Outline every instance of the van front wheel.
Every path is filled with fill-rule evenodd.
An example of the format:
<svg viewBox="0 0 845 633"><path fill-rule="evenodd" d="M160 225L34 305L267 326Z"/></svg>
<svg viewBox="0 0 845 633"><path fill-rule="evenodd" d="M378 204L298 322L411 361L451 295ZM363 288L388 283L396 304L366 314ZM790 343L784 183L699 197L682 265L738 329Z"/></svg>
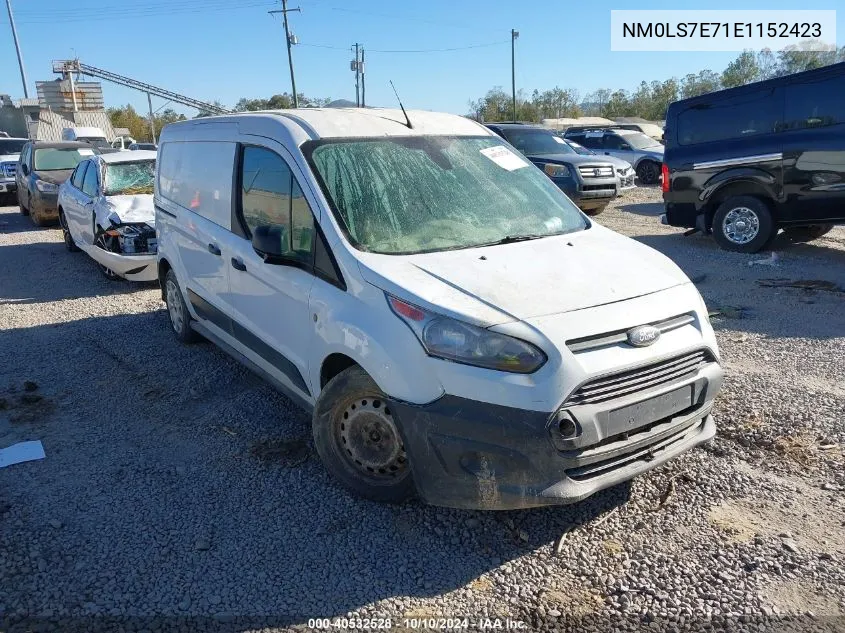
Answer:
<svg viewBox="0 0 845 633"><path fill-rule="evenodd" d="M317 452L328 471L344 486L357 495L379 502L400 503L414 496L415 490L409 462L395 413L374 381L361 367L353 366L343 371L328 382L317 401L312 420L313 435Z"/></svg>

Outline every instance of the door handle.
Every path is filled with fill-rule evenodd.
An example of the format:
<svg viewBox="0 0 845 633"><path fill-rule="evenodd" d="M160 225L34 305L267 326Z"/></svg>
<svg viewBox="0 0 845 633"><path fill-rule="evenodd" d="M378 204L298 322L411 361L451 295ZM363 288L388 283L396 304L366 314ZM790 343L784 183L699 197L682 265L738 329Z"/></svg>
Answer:
<svg viewBox="0 0 845 633"><path fill-rule="evenodd" d="M209 243L207 246L208 251L212 254L216 256L221 256L221 251L220 249L217 245L213 243Z"/></svg>
<svg viewBox="0 0 845 633"><path fill-rule="evenodd" d="M231 260L231 266L240 271L246 271L247 267L240 258L236 258L232 257Z"/></svg>

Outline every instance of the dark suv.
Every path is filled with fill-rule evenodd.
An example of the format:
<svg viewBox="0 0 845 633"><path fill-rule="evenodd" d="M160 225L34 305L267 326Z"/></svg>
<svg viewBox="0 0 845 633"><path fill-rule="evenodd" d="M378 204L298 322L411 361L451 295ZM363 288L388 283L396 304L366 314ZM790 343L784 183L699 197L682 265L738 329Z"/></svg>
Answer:
<svg viewBox="0 0 845 633"><path fill-rule="evenodd" d="M845 221L845 62L831 66L717 92L670 104L667 114L663 176L663 192L666 224L711 232L720 247L730 250L753 253L767 246L781 227L794 241L807 241L822 236L835 224Z"/></svg>
<svg viewBox="0 0 845 633"><path fill-rule="evenodd" d="M536 126L517 123L491 123L486 126L507 141L547 175L582 210L591 214L599 214L618 194L618 182L613 164L599 156L583 156L574 151L565 141L549 129Z"/></svg>

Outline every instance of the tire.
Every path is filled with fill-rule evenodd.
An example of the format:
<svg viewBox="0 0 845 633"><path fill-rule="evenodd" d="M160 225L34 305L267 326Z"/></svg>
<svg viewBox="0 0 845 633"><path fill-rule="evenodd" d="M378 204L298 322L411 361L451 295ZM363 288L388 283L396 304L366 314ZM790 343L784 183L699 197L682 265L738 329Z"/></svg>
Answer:
<svg viewBox="0 0 845 633"><path fill-rule="evenodd" d="M794 242L809 242L821 237L833 229L834 224L813 224L815 225L797 226L793 226L784 228L784 232L789 239Z"/></svg>
<svg viewBox="0 0 845 633"><path fill-rule="evenodd" d="M369 375L359 366L351 366L329 381L321 393L313 413L312 428L315 445L320 458L331 475L346 488L359 496L378 502L401 503L415 496L416 491L404 444L394 412L390 408L383 393Z"/></svg>
<svg viewBox="0 0 845 633"><path fill-rule="evenodd" d="M584 213L591 217L599 215L605 210L606 206L606 205L598 207L585 210L584 209Z"/></svg>
<svg viewBox="0 0 845 633"><path fill-rule="evenodd" d="M755 253L766 247L778 233L768 205L760 199L750 196L737 196L728 198L719 206L714 215L712 223L712 231L714 239L722 249L736 252Z"/></svg>
<svg viewBox="0 0 845 633"><path fill-rule="evenodd" d="M24 216L29 216L30 214L29 209L24 206L21 200L20 195L19 193L18 196L18 203L20 214Z"/></svg>
<svg viewBox="0 0 845 633"><path fill-rule="evenodd" d="M48 226L49 222L43 218L37 210L33 211L27 213L30 215L32 221L35 225L39 227L43 227Z"/></svg>
<svg viewBox="0 0 845 633"><path fill-rule="evenodd" d="M190 327L191 317L186 304L175 274L172 269L167 272L164 283L165 292L164 292L168 315L172 331L179 342L185 344L195 343L199 335Z"/></svg>
<svg viewBox="0 0 845 633"><path fill-rule="evenodd" d="M656 184L659 180L661 169L659 164L651 160L643 160L636 166L636 174L642 184L648 184L646 185Z"/></svg>
<svg viewBox="0 0 845 633"><path fill-rule="evenodd" d="M76 245L69 231L63 210L59 208L59 221L63 234L63 238L66 249L70 252L79 252L80 250Z"/></svg>

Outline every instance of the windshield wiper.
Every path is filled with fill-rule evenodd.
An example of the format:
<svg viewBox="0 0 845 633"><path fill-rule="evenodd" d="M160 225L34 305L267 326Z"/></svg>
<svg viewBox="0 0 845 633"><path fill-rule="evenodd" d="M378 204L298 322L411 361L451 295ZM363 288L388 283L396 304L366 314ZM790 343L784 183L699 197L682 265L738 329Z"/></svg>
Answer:
<svg viewBox="0 0 845 633"><path fill-rule="evenodd" d="M549 236L548 235L534 234L517 234L515 235L509 235L497 240L477 245L477 247L482 247L506 244L537 239Z"/></svg>

